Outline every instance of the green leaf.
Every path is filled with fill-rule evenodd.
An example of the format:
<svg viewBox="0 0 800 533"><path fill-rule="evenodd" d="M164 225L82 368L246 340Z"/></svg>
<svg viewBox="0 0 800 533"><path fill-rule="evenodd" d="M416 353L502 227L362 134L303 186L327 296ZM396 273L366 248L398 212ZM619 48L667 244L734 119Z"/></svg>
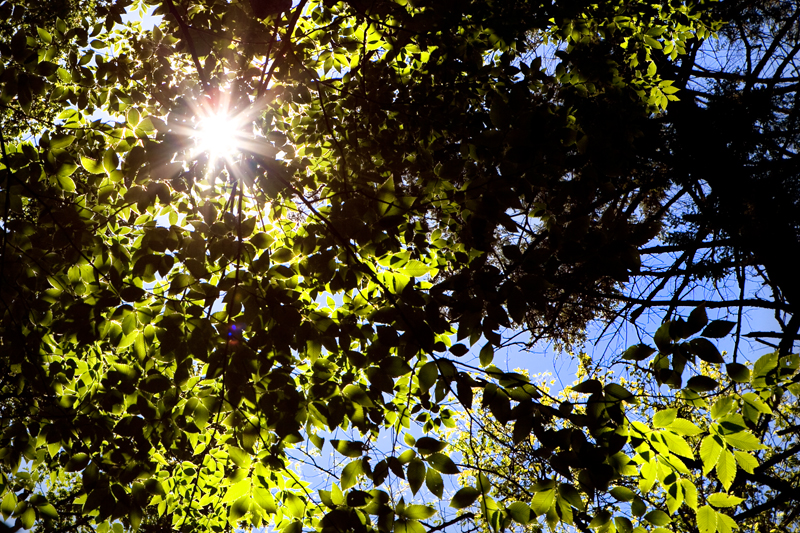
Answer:
<svg viewBox="0 0 800 533"><path fill-rule="evenodd" d="M666 428L680 435L687 436L695 436L703 432L697 425L685 419L680 418L676 418L673 422L666 426Z"/></svg>
<svg viewBox="0 0 800 533"><path fill-rule="evenodd" d="M61 113L57 118L62 119L66 119L65 127L77 127L81 121L80 113L76 110L70 109ZM64 83L68 83L72 82L72 76L69 71L63 68L59 67L56 72L58 79Z"/></svg>
<svg viewBox="0 0 800 533"><path fill-rule="evenodd" d="M260 232L251 237L250 241L256 248L261 249L265 249L274 242L274 238L266 233Z"/></svg>
<svg viewBox="0 0 800 533"><path fill-rule="evenodd" d="M342 471L340 480L342 489L346 490L352 487L357 483L359 475L364 473L362 459L357 459L347 464Z"/></svg>
<svg viewBox="0 0 800 533"><path fill-rule="evenodd" d="M17 503L16 495L12 491L7 491L0 505L0 510L5 520L9 517L16 507Z"/></svg>
<svg viewBox="0 0 800 533"><path fill-rule="evenodd" d="M679 395L684 402L688 405L695 407L702 408L706 408L707 404L706 400L702 398L699 394L691 390L684 388L679 393Z"/></svg>
<svg viewBox="0 0 800 533"><path fill-rule="evenodd" d="M722 444L718 441L719 437L712 435L708 435L702 440L700 450L700 457L703 464L703 474L706 475L716 466L723 450Z"/></svg>
<svg viewBox="0 0 800 533"><path fill-rule="evenodd" d="M281 533L302 533L303 529L303 524L300 520L296 520L287 524L284 528L280 529Z"/></svg>
<svg viewBox="0 0 800 533"><path fill-rule="evenodd" d="M408 463L406 477L413 494L416 494L419 489L422 485L425 478L426 467L422 460L415 458Z"/></svg>
<svg viewBox="0 0 800 533"><path fill-rule="evenodd" d="M61 182L63 178L67 178L73 174L78 167L78 165L71 163L64 163L57 169L56 176L62 189L66 190L69 192L75 191L75 186L74 181L70 180L71 184L66 181Z"/></svg>
<svg viewBox="0 0 800 533"><path fill-rule="evenodd" d="M36 513L34 507L29 507L18 517L24 529L30 530L33 526L35 522L36 517Z"/></svg>
<svg viewBox="0 0 800 533"><path fill-rule="evenodd" d="M677 415L677 409L672 408L659 411L654 415L653 420L653 427L666 427L670 425L676 419Z"/></svg>
<svg viewBox="0 0 800 533"><path fill-rule="evenodd" d="M641 361L651 356L651 355L657 351L653 348L644 344L638 344L628 348L622 355L622 358L626 360Z"/></svg>
<svg viewBox="0 0 800 533"><path fill-rule="evenodd" d="M56 118L60 120L71 121L77 121L80 114L76 109L69 108L61 112Z"/></svg>
<svg viewBox="0 0 800 533"><path fill-rule="evenodd" d="M604 388L605 395L610 398L615 398L621 401L624 401L630 403L636 403L635 395L620 385L615 383L608 383Z"/></svg>
<svg viewBox="0 0 800 533"><path fill-rule="evenodd" d="M715 533L717 529L717 514L709 505L704 505L697 510L696 517L699 533Z"/></svg>
<svg viewBox="0 0 800 533"><path fill-rule="evenodd" d="M741 432L730 434L724 434L723 437L726 443L741 450L747 451L765 449L768 447L760 443L757 437L748 431L741 431Z"/></svg>
<svg viewBox="0 0 800 533"><path fill-rule="evenodd" d="M602 383L596 379L588 379L578 384L571 387L576 392L587 394L601 393L603 389Z"/></svg>
<svg viewBox="0 0 800 533"><path fill-rule="evenodd" d="M659 351L665 353L669 352L672 346L672 338L670 335L670 323L671 322L667 321L660 326L656 332L654 336L654 341Z"/></svg>
<svg viewBox="0 0 800 533"><path fill-rule="evenodd" d="M667 510L671 516L677 513L683 503L683 491L679 483L673 483L667 487Z"/></svg>
<svg viewBox="0 0 800 533"><path fill-rule="evenodd" d="M535 514L535 515L540 516L546 513L552 506L555 500L555 490L552 489L541 491L536 493L533 498L531 504L531 508Z"/></svg>
<svg viewBox="0 0 800 533"><path fill-rule="evenodd" d="M754 473L754 469L758 467L759 464L757 459L750 454L746 452L735 450L734 453L735 458L738 465L743 470L751 474Z"/></svg>
<svg viewBox="0 0 800 533"><path fill-rule="evenodd" d="M486 367L492 363L494 355L494 349L491 343L486 343L480 351L479 356L479 362L482 367Z"/></svg>
<svg viewBox="0 0 800 533"><path fill-rule="evenodd" d="M229 486L221 503L227 503L235 501L249 493L251 486L251 480L247 477L233 485Z"/></svg>
<svg viewBox="0 0 800 533"><path fill-rule="evenodd" d="M761 413L771 415L772 411L766 403L762 401L760 397L756 393L748 392L741 396L743 401L750 407Z"/></svg>
<svg viewBox="0 0 800 533"><path fill-rule="evenodd" d="M730 378L734 381L738 383L749 383L750 379L750 371L747 366L739 363L730 363L726 365L726 370Z"/></svg>
<svg viewBox="0 0 800 533"><path fill-rule="evenodd" d="M65 134L62 134L51 137L50 144L50 149L62 149L67 147L73 143L76 138L74 135Z"/></svg>
<svg viewBox="0 0 800 533"><path fill-rule="evenodd" d="M65 467L64 466L66 472L74 472L83 470L88 464L91 458L85 453L80 452L73 455L68 461Z"/></svg>
<svg viewBox="0 0 800 533"><path fill-rule="evenodd" d="M127 113L126 117L129 124L135 128L139 123L141 119L140 114L136 108L130 108Z"/></svg>
<svg viewBox="0 0 800 533"><path fill-rule="evenodd" d="M102 163L88 157L80 156L81 163L85 170L93 174L104 174L105 170Z"/></svg>
<svg viewBox="0 0 800 533"><path fill-rule="evenodd" d="M426 533L426 529L416 520L408 519L401 519L394 522L394 529L395 533Z"/></svg>
<svg viewBox="0 0 800 533"><path fill-rule="evenodd" d="M352 490L348 492L346 501L349 507L364 507L369 504L373 498L371 494L365 491L356 490Z"/></svg>
<svg viewBox="0 0 800 533"><path fill-rule="evenodd" d="M736 463L733 454L727 450L722 450L722 452L716 466L717 477L722 484L725 490L729 490L736 474Z"/></svg>
<svg viewBox="0 0 800 533"><path fill-rule="evenodd" d="M53 520L57 520L59 516L58 512L53 505L49 503L44 503L46 504L37 506L37 509L40 515L46 518Z"/></svg>
<svg viewBox="0 0 800 533"><path fill-rule="evenodd" d="M271 492L266 488L259 485L254 485L253 490L253 498L256 504L262 508L267 514L273 514L277 512L277 505Z"/></svg>
<svg viewBox="0 0 800 533"><path fill-rule="evenodd" d="M742 498L724 493L716 493L708 496L707 501L712 505L716 507L735 507L745 500Z"/></svg>
<svg viewBox="0 0 800 533"><path fill-rule="evenodd" d="M427 460L432 467L443 474L458 474L460 471L456 465L449 456L439 453L433 453Z"/></svg>
<svg viewBox="0 0 800 533"><path fill-rule="evenodd" d="M406 464L413 459L417 455L415 451L410 449L403 452L397 457L398 461L402 464Z"/></svg>
<svg viewBox="0 0 800 533"><path fill-rule="evenodd" d="M416 447L422 455L426 455L441 451L445 449L447 445L446 443L437 440L430 437L423 436L416 440Z"/></svg>
<svg viewBox="0 0 800 533"><path fill-rule="evenodd" d="M430 492L436 496L440 499L443 497L444 484L443 480L439 472L429 467L426 472L425 478L426 486Z"/></svg>
<svg viewBox="0 0 800 533"><path fill-rule="evenodd" d="M46 44L51 44L52 42L52 36L49 32L44 29L37 27L37 32L42 41Z"/></svg>
<svg viewBox="0 0 800 533"><path fill-rule="evenodd" d="M700 375L698 376L694 376L688 380L687 387L691 390L698 393L707 392L714 390L719 386L718 382L712 378Z"/></svg>
<svg viewBox="0 0 800 533"><path fill-rule="evenodd" d="M523 525L527 525L531 520L531 515L532 511L530 506L522 502L514 502L507 507L507 511L510 517L516 522Z"/></svg>
<svg viewBox="0 0 800 533"><path fill-rule="evenodd" d="M351 458L361 457L364 447L364 443L360 441L337 440L335 439L330 441L331 444L335 450L346 457Z"/></svg>
<svg viewBox="0 0 800 533"><path fill-rule="evenodd" d="M618 532L622 533L633 533L633 525L631 521L627 517L621 516L615 516L614 519L614 523Z"/></svg>
<svg viewBox="0 0 800 533"><path fill-rule="evenodd" d="M681 487L684 492L684 501L686 505L693 509L697 510L697 489L695 485L691 480L687 479L681 479L680 481Z"/></svg>
<svg viewBox="0 0 800 533"><path fill-rule="evenodd" d="M110 173L118 167L119 163L119 159L115 151L111 149L107 149L104 153L102 161L102 166L106 173Z"/></svg>
<svg viewBox="0 0 800 533"><path fill-rule="evenodd" d="M610 522L612 517L610 511L606 510L602 510L597 512L589 524L589 528L596 529L601 528Z"/></svg>
<svg viewBox="0 0 800 533"><path fill-rule="evenodd" d="M469 348L463 344L459 343L450 347L448 350L450 353L457 357L461 357L469 352Z"/></svg>
<svg viewBox="0 0 800 533"><path fill-rule="evenodd" d="M364 407L374 407L374 403L365 390L359 386L351 384L347 384L342 391L342 394L354 402Z"/></svg>
<svg viewBox="0 0 800 533"><path fill-rule="evenodd" d="M618 486L611 489L610 493L613 497L619 501L626 502L631 501L635 497L635 493L631 490L626 487Z"/></svg>
<svg viewBox="0 0 800 533"><path fill-rule="evenodd" d="M585 509L585 504L579 492L572 484L563 483L558 485L558 492L560 496L572 506L581 511Z"/></svg>
<svg viewBox="0 0 800 533"><path fill-rule="evenodd" d="M739 526L735 520L731 517L723 513L717 512L716 514L717 522L716 524L718 533L732 533L734 530L739 528Z"/></svg>
<svg viewBox="0 0 800 533"><path fill-rule="evenodd" d="M438 377L438 368L435 362L431 361L421 367L418 373L418 381L420 389L427 392L433 384L435 384Z"/></svg>
<svg viewBox="0 0 800 533"><path fill-rule="evenodd" d="M401 357L388 357L381 362L381 369L389 376L394 378L404 376L412 371L411 367Z"/></svg>
<svg viewBox="0 0 800 533"><path fill-rule="evenodd" d="M291 493L286 493L283 508L288 510L289 515L295 518L302 518L305 513L305 502L298 496L290 492Z"/></svg>
<svg viewBox="0 0 800 533"><path fill-rule="evenodd" d="M172 381L164 375L156 373L150 375L140 383L139 388L144 391L152 393L159 393L168 390L172 387Z"/></svg>
<svg viewBox="0 0 800 533"><path fill-rule="evenodd" d="M76 187L75 182L67 175L58 175L57 178L60 186L63 191L70 193L75 191ZM67 173L71 174L74 169L71 171L64 169L64 173ZM58 173L61 174L61 168Z"/></svg>
<svg viewBox="0 0 800 533"><path fill-rule="evenodd" d="M250 498L245 495L233 502L229 509L229 521L231 524L235 524L243 518L250 510Z"/></svg>
<svg viewBox="0 0 800 533"><path fill-rule="evenodd" d="M144 480L144 485L148 493L162 497L166 495L166 492L163 487L159 480L152 478Z"/></svg>
<svg viewBox="0 0 800 533"><path fill-rule="evenodd" d="M709 413L712 419L717 420L722 417L726 415L730 412L734 405L734 398L727 396L723 396L718 399L714 404L711 409Z"/></svg>
<svg viewBox="0 0 800 533"><path fill-rule="evenodd" d="M249 454L240 448L230 445L232 446L228 446L228 452L231 458L236 465L241 468L247 468L250 466L251 462Z"/></svg>
<svg viewBox="0 0 800 533"><path fill-rule="evenodd" d="M659 526L664 526L671 522L669 515L663 511L659 510L653 510L644 515L644 519L654 525Z"/></svg>
<svg viewBox="0 0 800 533"><path fill-rule="evenodd" d="M662 432L662 435L666 442L669 448L671 453L688 458L693 458L694 456L692 449L682 437L668 432Z"/></svg>
<svg viewBox="0 0 800 533"><path fill-rule="evenodd" d="M471 506L476 500L481 493L480 491L472 487L463 487L455 493L451 500L450 507L457 509L465 508Z"/></svg>
<svg viewBox="0 0 800 533"><path fill-rule="evenodd" d="M423 276L428 273L432 268L418 260L411 260L404 266L400 270L403 274L414 277L419 277Z"/></svg>
<svg viewBox="0 0 800 533"><path fill-rule="evenodd" d="M412 519L426 519L432 516L436 513L435 509L424 505L413 504L411 505L407 505L402 513L398 513L402 516Z"/></svg>
<svg viewBox="0 0 800 533"><path fill-rule="evenodd" d="M531 416L521 416L515 421L512 433L512 442L515 446L521 442L527 440L531 434L533 421Z"/></svg>
<svg viewBox="0 0 800 533"><path fill-rule="evenodd" d="M643 494L647 494L652 488L656 482L658 470L656 462L652 459L641 466L640 471L641 476L639 480L639 489Z"/></svg>
<svg viewBox="0 0 800 533"><path fill-rule="evenodd" d="M637 516L641 516L645 514L647 506L644 502L640 497L636 496L631 504L631 511L633 515Z"/></svg>

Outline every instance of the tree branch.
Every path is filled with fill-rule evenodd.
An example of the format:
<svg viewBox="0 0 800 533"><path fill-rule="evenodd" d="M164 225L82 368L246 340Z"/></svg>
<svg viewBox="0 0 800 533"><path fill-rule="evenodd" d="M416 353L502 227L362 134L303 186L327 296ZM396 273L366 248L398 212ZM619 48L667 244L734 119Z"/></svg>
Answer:
<svg viewBox="0 0 800 533"><path fill-rule="evenodd" d="M193 40L189 32L189 29L176 9L172 0L164 0L170 13L175 19L180 28L191 54L196 69L204 90L209 89L209 82L201 65L199 59Z"/></svg>
<svg viewBox="0 0 800 533"><path fill-rule="evenodd" d="M449 526L464 520L474 518L475 514L469 512L462 515L444 523L438 526L432 527L429 526L428 533L431 533L435 531L439 531L444 529Z"/></svg>

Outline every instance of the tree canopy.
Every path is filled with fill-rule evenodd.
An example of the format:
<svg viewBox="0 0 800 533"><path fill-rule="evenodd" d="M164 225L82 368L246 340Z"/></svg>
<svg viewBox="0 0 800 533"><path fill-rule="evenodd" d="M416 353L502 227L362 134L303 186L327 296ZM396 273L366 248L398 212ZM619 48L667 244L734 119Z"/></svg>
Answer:
<svg viewBox="0 0 800 533"><path fill-rule="evenodd" d="M456 529L565 528L586 531L726 533L735 528L796 530L797 355L800 291L790 257L799 257L798 103L800 10L790 3L769 0L560 2L463 0L232 1L202 0L51 2L13 0L0 3L0 195L3 237L0 265L0 511L15 527L45 531L225 531L255 527L286 531L421 533ZM496 352L511 345L547 342L568 350L584 348L596 326L641 333L624 351L581 355L580 383L558 394L493 360ZM757 309L774 314L774 331L748 330L747 315ZM151 30L125 14L149 10L159 18ZM749 349L750 337L769 347L769 354ZM730 336L734 349L722 354L717 345Z"/></svg>

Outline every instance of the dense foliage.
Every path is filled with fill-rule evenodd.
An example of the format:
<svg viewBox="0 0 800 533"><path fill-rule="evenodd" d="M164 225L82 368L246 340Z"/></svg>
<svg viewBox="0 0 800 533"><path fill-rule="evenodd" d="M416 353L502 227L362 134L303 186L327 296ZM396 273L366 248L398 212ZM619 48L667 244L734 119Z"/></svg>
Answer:
<svg viewBox="0 0 800 533"><path fill-rule="evenodd" d="M741 503L740 519L773 527L794 527L794 511L776 515L771 509L794 502L795 388L798 286L787 258L798 245L797 102L798 9L778 2L581 2L349 0L224 2L217 0L53 2L53 9L15 0L0 4L2 259L0 263L0 449L1 513L18 527L60 530L222 531L252 525L284 530L432 532L449 528L529 526L536 516L549 526L656 531L671 521L679 530L724 533L733 527L728 513ZM665 322L653 331L656 349L640 343L623 353L629 383L589 376L558 404L523 375L495 367L493 357L515 331L566 347L580 344L596 320L639 319L646 309ZM779 342L750 372L739 349L745 310L773 309L781 332L754 332ZM691 300L689 289L734 279L737 293ZM163 18L151 31L123 19L126 11L148 9ZM701 61L709 46L747 52L734 62ZM519 479L490 464L507 464L510 449L528 468ZM739 309L736 322L708 320L706 309ZM737 346L725 360L713 343L734 331ZM469 455L471 438L490 434L497 445ZM601 373L614 362L596 357L586 367ZM484 426L463 431L463 416ZM445 489L460 471L463 488ZM476 394L492 416L472 404Z"/></svg>

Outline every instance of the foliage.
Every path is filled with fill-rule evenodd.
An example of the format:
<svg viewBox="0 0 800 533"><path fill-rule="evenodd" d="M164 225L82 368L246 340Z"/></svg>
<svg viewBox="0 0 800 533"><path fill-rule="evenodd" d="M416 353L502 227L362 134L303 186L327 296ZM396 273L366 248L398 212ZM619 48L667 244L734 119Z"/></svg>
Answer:
<svg viewBox="0 0 800 533"><path fill-rule="evenodd" d="M688 78L680 70L724 19L712 4L631 0L598 3L334 1L268 2L175 1L70 4L61 12L34 13L26 1L3 2L0 47L3 239L0 267L0 374L2 513L20 527L203 531L262 525L286 531L433 531L469 519L438 512L424 497L445 498L445 480L461 471L451 445L436 434L455 428L455 411L470 412L476 392L501 424L514 420L513 440L551 439L549 423L588 429L603 462L550 464L566 480L574 467L579 485L559 485L558 498L581 508L584 494L604 494L614 476L631 474L616 459L627 444L642 464L652 462L639 442L658 442L668 432L627 424L621 403L634 401L617 383L586 382L592 403L583 415L553 408L523 376L498 370L492 359L509 327L568 346L582 340L588 323L619 311L618 302L657 306L661 302L629 296L627 282L641 274L642 254L684 195L695 198L707 185L693 173L675 172L664 146L692 149L685 107L669 117ZM789 313L796 302L782 266L727 215L702 197L695 202L703 232L675 225L698 243L714 232L736 238L734 267L764 266L777 308ZM693 357L718 365L714 330L683 344L700 330L671 316L681 297L680 289L655 340L659 352L652 368L655 381L680 388L685 364ZM478 515L496 528L528 512L523 506L492 508L491 488L478 477L478 486L463 486L450 500L458 508L482 501ZM237 150L197 149L204 122L217 113L236 125ZM312 485L307 470L316 465L311 446L338 459L321 486ZM164 19L152 31L122 20L124 10L151 7ZM793 316L775 360L785 366L798 323ZM546 515L556 491L537 491L531 508ZM664 396L701 422L705 410ZM689 391L712 387L709 376L688 380ZM465 355L480 346L480 371ZM731 379L743 381L744 368L728 365ZM572 513L577 525L604 518ZM710 104L695 113L725 117ZM725 157L729 144L719 143L713 157ZM628 358L644 359L645 348L637 347ZM559 503L562 520L573 511ZM767 390L753 381L754 395Z"/></svg>
<svg viewBox="0 0 800 533"><path fill-rule="evenodd" d="M798 451L785 436L795 431L798 384L791 378L800 364L797 354L783 359L776 353L765 354L752 365L730 363L723 367L713 344L704 342L704 336L717 337L713 322L697 337L654 349L640 344L623 353L629 377L616 380L609 370L602 376L590 377L591 359L584 354L576 383L555 397L545 396L534 418L534 436L516 429L526 419L518 418L512 434L508 435L490 407L465 418L455 436L464 459L465 476L471 483L493 487L483 497L475 514L486 517L494 529L514 527L535 532L565 522L582 531L641 532L667 526L676 531L729 532L736 528L744 531L797 530L796 508L786 504L795 470L780 468L780 464ZM662 362L669 359L695 371L684 389L668 391L666 387L652 386L652 372L672 368ZM679 341L687 332L676 335L670 329L669 340Z"/></svg>

